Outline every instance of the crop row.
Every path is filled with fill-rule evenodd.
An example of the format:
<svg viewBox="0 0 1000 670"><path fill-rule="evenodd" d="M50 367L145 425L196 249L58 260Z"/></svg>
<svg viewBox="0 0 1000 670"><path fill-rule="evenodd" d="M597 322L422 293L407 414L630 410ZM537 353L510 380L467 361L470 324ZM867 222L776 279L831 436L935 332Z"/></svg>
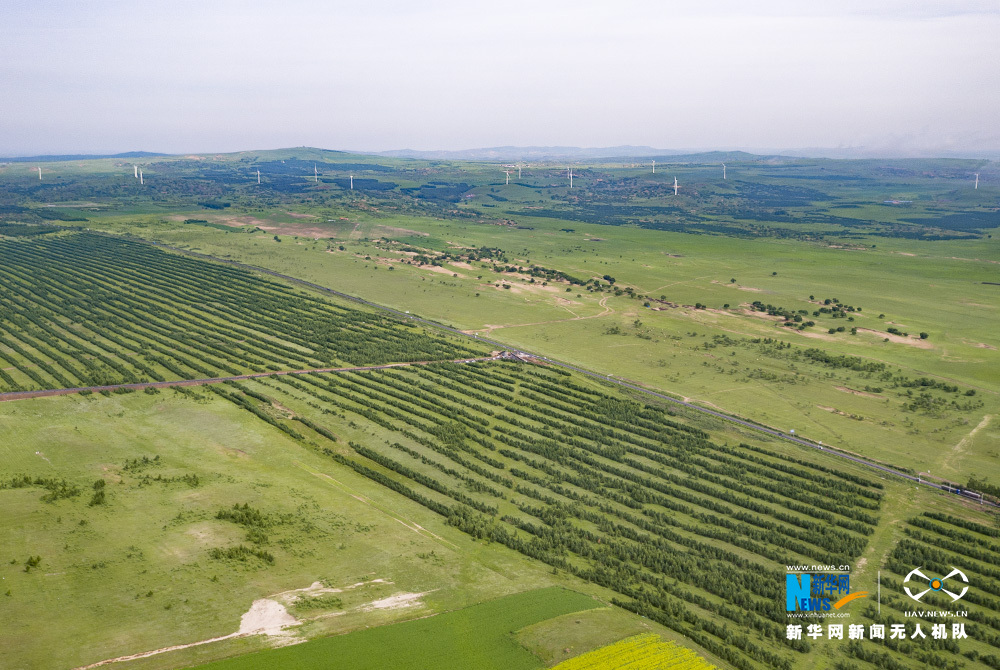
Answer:
<svg viewBox="0 0 1000 670"><path fill-rule="evenodd" d="M498 542L620 593L621 604L686 634L738 668L790 667L780 649L806 650L808 642L785 640L782 602L783 564L848 563L859 556L876 521L882 492L876 484L854 475L844 476L764 449L717 444L664 409L585 385L579 377L551 368L507 362L435 365L367 372L318 373L262 380L268 394L282 394L281 404L304 406L323 449L338 461L445 516L449 522L473 536ZM338 425L363 417L388 439L329 445Z"/></svg>
<svg viewBox="0 0 1000 670"><path fill-rule="evenodd" d="M441 359L475 355L481 352L391 317L333 303L256 276L247 271L163 252L145 245L88 233L72 233L61 236L0 242L0 281L5 286L0 298L0 391L103 385L151 380L200 378L277 370Z"/></svg>

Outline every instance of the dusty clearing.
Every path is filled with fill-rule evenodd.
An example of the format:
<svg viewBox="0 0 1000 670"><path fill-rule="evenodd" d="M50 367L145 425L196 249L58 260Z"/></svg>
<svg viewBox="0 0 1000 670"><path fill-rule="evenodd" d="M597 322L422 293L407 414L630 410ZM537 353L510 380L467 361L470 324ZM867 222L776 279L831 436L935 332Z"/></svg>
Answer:
<svg viewBox="0 0 1000 670"><path fill-rule="evenodd" d="M259 599L254 601L250 609L242 616L238 635L262 634L272 636L283 634L284 630L290 626L297 625L299 621L289 614L285 606L272 599Z"/></svg>
<svg viewBox="0 0 1000 670"><path fill-rule="evenodd" d="M417 266L419 269L436 273L443 274L450 276L457 274L459 278L463 278L466 276L463 274L454 272L454 271L443 267L430 265L425 265L423 266Z"/></svg>
<svg viewBox="0 0 1000 670"><path fill-rule="evenodd" d="M725 286L731 288L735 288L739 290L749 291L754 292L763 292L763 289L731 283L726 283L716 280L712 280L711 283Z"/></svg>
<svg viewBox="0 0 1000 670"><path fill-rule="evenodd" d="M820 405L816 405L816 407L822 410L842 416L847 417L851 417L852 415L848 413L838 409L831 407Z"/></svg>
<svg viewBox="0 0 1000 670"><path fill-rule="evenodd" d="M422 605L421 598L432 591L418 593L401 593L382 599L373 602L367 605L362 607L362 611L381 610L396 610L415 606Z"/></svg>
<svg viewBox="0 0 1000 670"><path fill-rule="evenodd" d="M382 225L375 225L372 232L382 236L402 235L400 236L415 236L428 237L429 233L397 227Z"/></svg>
<svg viewBox="0 0 1000 670"><path fill-rule="evenodd" d="M343 587L327 587L320 581L313 582L310 586L298 589L294 589L278 593L270 597L290 604L299 599L305 597L311 597L327 593L340 593L358 588L364 586L379 584L392 584L389 580L380 578L359 582Z"/></svg>
<svg viewBox="0 0 1000 670"><path fill-rule="evenodd" d="M790 332L809 338L820 339L828 341L833 341L837 339L835 335L827 333L812 332L800 331L796 329L790 329Z"/></svg>
<svg viewBox="0 0 1000 670"><path fill-rule="evenodd" d="M866 328L859 327L858 330L859 333L865 332L873 334L881 338L887 339L891 342L905 344L919 348L926 349L932 349L933 345L929 341L910 336L901 336Z"/></svg>
<svg viewBox="0 0 1000 670"><path fill-rule="evenodd" d="M833 387L837 390L855 395L874 398L878 398L883 397L876 394L870 393L849 388L850 387L838 386Z"/></svg>

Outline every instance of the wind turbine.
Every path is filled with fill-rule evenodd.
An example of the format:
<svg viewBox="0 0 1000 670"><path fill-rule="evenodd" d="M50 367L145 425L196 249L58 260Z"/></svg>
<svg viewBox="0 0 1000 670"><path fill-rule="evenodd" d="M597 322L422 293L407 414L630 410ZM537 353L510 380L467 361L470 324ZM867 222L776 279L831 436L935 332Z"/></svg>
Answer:
<svg viewBox="0 0 1000 670"><path fill-rule="evenodd" d="M975 173L975 190L978 190L979 173Z"/></svg>
<svg viewBox="0 0 1000 670"><path fill-rule="evenodd" d="M678 182L676 176L674 179L674 195L676 196L678 193Z"/></svg>
<svg viewBox="0 0 1000 670"><path fill-rule="evenodd" d="M139 170L139 174L140 184L143 185L144 185L143 174L142 170Z"/></svg>
<svg viewBox="0 0 1000 670"><path fill-rule="evenodd" d="M260 177L260 172L258 168L257 173L257 180L258 186L261 182Z"/></svg>
<svg viewBox="0 0 1000 670"><path fill-rule="evenodd" d="M517 168L518 172L518 178L520 181L521 177L521 170L524 165L523 163L519 162L514 166Z"/></svg>
<svg viewBox="0 0 1000 670"><path fill-rule="evenodd" d="M314 165L314 180L317 184L318 182L318 173L317 168L315 162Z"/></svg>
<svg viewBox="0 0 1000 670"><path fill-rule="evenodd" d="M42 178L42 170L40 166L37 168L38 172L39 179L41 182Z"/></svg>
<svg viewBox="0 0 1000 670"><path fill-rule="evenodd" d="M353 175L354 174L350 175L350 190L353 190Z"/></svg>
<svg viewBox="0 0 1000 670"><path fill-rule="evenodd" d="M571 166L568 170L569 182L569 187L572 188L573 186L573 172Z"/></svg>
<svg viewBox="0 0 1000 670"><path fill-rule="evenodd" d="M510 170L503 170L506 176L506 185L509 185L509 178L512 171Z"/></svg>
<svg viewBox="0 0 1000 670"><path fill-rule="evenodd" d="M655 159L653 159L652 162L652 174L655 174Z"/></svg>
<svg viewBox="0 0 1000 670"><path fill-rule="evenodd" d="M726 166L723 162L722 166L723 168L723 177L725 181L726 179Z"/></svg>
<svg viewBox="0 0 1000 670"><path fill-rule="evenodd" d="M138 170L137 165L134 165L134 178L138 178Z"/></svg>

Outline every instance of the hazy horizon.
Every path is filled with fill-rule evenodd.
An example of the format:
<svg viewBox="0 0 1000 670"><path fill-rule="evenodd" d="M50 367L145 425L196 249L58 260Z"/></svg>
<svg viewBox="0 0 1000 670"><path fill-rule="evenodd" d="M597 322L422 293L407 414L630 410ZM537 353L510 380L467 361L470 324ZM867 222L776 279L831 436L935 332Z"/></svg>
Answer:
<svg viewBox="0 0 1000 670"><path fill-rule="evenodd" d="M0 156L118 153L137 150L181 155L304 146L368 153L403 149L452 151L505 146L611 147L630 144L666 150L743 150L756 153L856 151L865 156L1000 156L1000 130L991 122L1000 115L1000 6L994 1L913 2L891 0L876 7L855 0L818 5L772 0L751 7L729 0L699 4L627 2L613 6L592 2L511 3L483 6L445 0L420 5L386 0L365 5L291 0L278 6L241 2L145 4L106 0L25 4L3 0L7 54L0 66L5 94L0 99Z"/></svg>

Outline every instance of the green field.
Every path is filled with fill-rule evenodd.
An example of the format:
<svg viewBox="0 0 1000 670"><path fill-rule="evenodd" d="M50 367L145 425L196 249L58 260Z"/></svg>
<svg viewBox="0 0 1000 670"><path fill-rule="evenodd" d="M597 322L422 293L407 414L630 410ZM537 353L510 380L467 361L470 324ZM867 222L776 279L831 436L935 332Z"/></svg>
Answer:
<svg viewBox="0 0 1000 670"><path fill-rule="evenodd" d="M118 663L128 667L269 667L357 657L351 667L386 667L390 657L420 668L443 647L456 667L545 667L644 632L691 649L721 669L1000 667L997 516L979 505L618 386L605 377L627 381L903 469L1000 495L1000 363L996 189L967 190L965 173L993 169L976 161L822 161L726 155L730 179L719 180L713 156L683 157L656 172L610 162L580 168L571 191L558 165L532 165L508 188L491 165L375 158L304 149L240 154L198 160L144 158L145 189L112 160L53 163L48 182L31 181L18 164L0 166L0 269L0 393L263 375L201 386L113 391L0 402L0 613L0 667L69 667L178 647ZM913 606L901 593L903 578L918 564L942 575L957 566L970 577L966 641L788 641L783 596L785 565L851 565L853 589L883 590L880 612L870 600L851 604L851 622L890 625ZM595 371L592 377L536 361L489 360L492 352L516 347ZM397 309L396 315L252 269L252 265ZM415 315L468 332L468 338L406 318Z"/></svg>
<svg viewBox="0 0 1000 670"><path fill-rule="evenodd" d="M561 589L549 588L506 597L425 619L360 631L348 635L325 638L293 647L250 654L236 659L200 666L206 670L247 670L286 667L319 670L335 667L347 667L370 670L389 667L404 670L430 670L444 663L457 670L534 670L542 667L537 657L518 645L511 632L544 620L600 606L598 602L586 596Z"/></svg>

